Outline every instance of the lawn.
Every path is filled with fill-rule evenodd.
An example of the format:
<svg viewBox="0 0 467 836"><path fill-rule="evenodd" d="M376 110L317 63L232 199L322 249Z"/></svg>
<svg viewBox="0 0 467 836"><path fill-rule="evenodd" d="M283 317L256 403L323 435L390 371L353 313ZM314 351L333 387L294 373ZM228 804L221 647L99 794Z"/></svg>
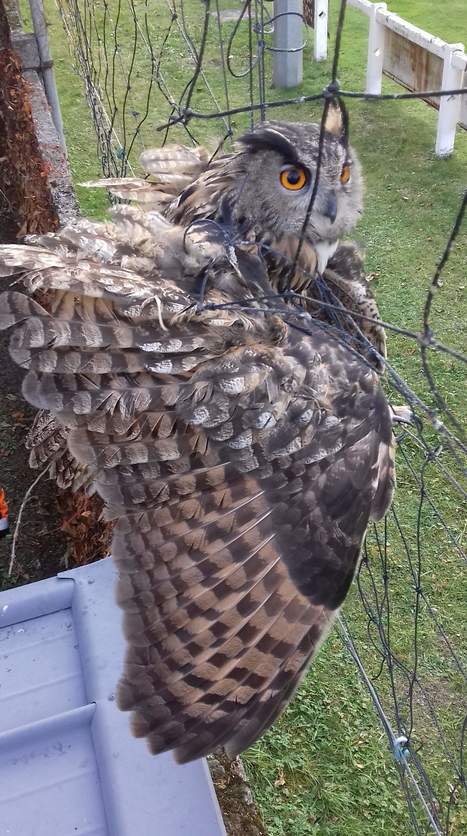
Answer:
<svg viewBox="0 0 467 836"><path fill-rule="evenodd" d="M407 808L386 740L354 663L334 630L288 711L268 734L243 757L270 836L393 836L411 832ZM355 235L366 249L366 261L384 320L403 328L419 331L427 289L453 223L466 182L467 135L459 130L454 154L449 159L437 160L433 152L437 113L424 103L413 101L377 102L351 101L351 138L361 157L366 181L366 211ZM419 608L417 646L413 641L417 598L413 586L422 586L459 655L465 654L467 613L461 582L462 562L428 500L420 505L418 487L409 469L419 472L423 458L416 444L407 440L399 457L398 490L395 506L410 553L417 560L417 519L420 518L421 574L415 583L403 542L393 519L389 517L385 552L382 558L373 537L368 542L370 564L376 574L376 591L384 598L382 560L386 562L392 649L407 668L418 673L425 690L415 688L410 700L408 684L398 671L394 672L401 713L405 719L412 703L414 718L413 740L433 784L439 803L445 805L454 770L429 716L432 705L449 747L458 756L464 684L423 603ZM151 41L156 59L163 48L161 66L168 88L179 95L192 73L186 45L166 3L149 3L111 0L94 6L94 15L86 18L96 74L101 80L106 109L114 112L115 147L124 161L135 130L146 111L151 62L145 43ZM62 25L52 0L47 0L51 43L71 165L76 184L99 174L96 140L79 79L73 72ZM465 225L443 275L443 285L434 302L432 325L439 340L458 350L465 341ZM466 0L390 0L389 7L412 22L449 41L467 41ZM344 89L364 89L367 18L348 8L338 75ZM459 496L439 468L455 469L446 449L425 469L426 490L461 545L462 509ZM216 17L212 17L204 62L209 91L200 76L191 106L196 110L216 110L211 93L224 109L226 101ZM368 670L376 678L381 660L374 625L369 630L358 592L355 588L344 610ZM429 397L416 342L399 336L389 338L389 356L394 367L421 397ZM465 414L463 366L451 356L435 355L432 360L436 381L449 406L462 418ZM128 159L136 170L138 150L163 138L156 130L171 112L158 86L154 82L145 118ZM329 79L331 61L316 65L306 48L304 88L286 92L292 96L320 91ZM205 5L199 0L185 0L186 24L194 43L199 45ZM189 126L198 140L216 142L225 134L226 125L221 121L193 120ZM237 74L247 66L248 40L246 25L242 23L229 51ZM77 188L83 213L101 218L106 206L105 194ZM228 78L229 105L241 106L249 100L249 80ZM305 106L274 111L274 117L306 120L319 117L319 106ZM390 678L386 666L376 682L387 710L392 718ZM452 815L451 833L461 835L467 825L467 811L459 805ZM248 125L248 116L242 113L231 120L234 133ZM227 20L222 26L225 50L234 24ZM237 0L222 0L218 6L224 11L241 6ZM368 572L363 568L362 585L374 597ZM188 139L180 126L171 133L171 140ZM331 42L335 31L337 3L332 2ZM280 98L282 93L267 86L267 99ZM401 90L386 80L386 91ZM266 76L270 70L270 54L266 57Z"/></svg>

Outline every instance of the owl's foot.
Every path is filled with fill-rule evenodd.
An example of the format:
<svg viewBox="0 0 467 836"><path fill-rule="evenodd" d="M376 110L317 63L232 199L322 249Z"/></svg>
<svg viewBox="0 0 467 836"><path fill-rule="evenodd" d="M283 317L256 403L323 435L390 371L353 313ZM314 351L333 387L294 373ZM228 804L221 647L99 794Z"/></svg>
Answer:
<svg viewBox="0 0 467 836"><path fill-rule="evenodd" d="M390 404L390 410L391 408L393 426L400 424L408 424L414 426L420 431L422 428L422 423L420 419L407 404L399 405Z"/></svg>

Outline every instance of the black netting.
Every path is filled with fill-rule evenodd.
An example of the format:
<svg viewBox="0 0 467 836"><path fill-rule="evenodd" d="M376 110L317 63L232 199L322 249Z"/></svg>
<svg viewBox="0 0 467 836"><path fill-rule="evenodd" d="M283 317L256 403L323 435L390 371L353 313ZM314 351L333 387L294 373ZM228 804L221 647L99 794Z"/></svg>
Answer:
<svg viewBox="0 0 467 836"><path fill-rule="evenodd" d="M446 245L428 285L424 310L417 328L409 329L396 322L385 323L389 339L389 362L385 362L385 386L392 403L409 405L415 417L412 424L401 424L398 433L398 491L388 517L369 531L357 580L359 600L339 622L340 633L369 691L385 731L402 782L414 831L450 834L466 787L463 763L465 734L465 627L460 582L467 558L462 548L466 440L462 424L462 399L465 357L438 334L435 298L442 292L443 271L462 227L467 199L464 192ZM227 147L238 132L280 111L285 118L309 119L309 108L321 105L321 144L324 136L324 120L331 101L339 103L345 114L350 99L378 99L382 121L391 101L450 95L463 91L432 91L392 93L376 96L341 88L338 79L341 37L345 23L346 1L340 4L331 74L326 85L303 95L275 99L270 84L274 23L273 3L254 0L225 4L218 0L200 0L196 21L183 0L160 0L156 5L125 0L60 0L59 7L76 66L83 80L98 139L99 156L105 176L124 175L138 170L138 155L145 147L169 141L200 142L213 138L218 149ZM364 317L346 310L328 287L323 285L322 305L336 314L336 325L330 326L293 307L285 314L278 296L266 299L269 313L277 297L277 311L295 328L305 332L317 327L329 329L330 339L344 340L349 320L357 333ZM445 591L453 575L460 577L457 599ZM449 711L432 684L445 682ZM312 209L319 180L320 158L308 215ZM251 299L237 300L238 307L249 308ZM400 359L410 355L412 373ZM361 345L369 343L360 329ZM460 260L456 252L456 267L461 275ZM221 74L222 86L212 84Z"/></svg>

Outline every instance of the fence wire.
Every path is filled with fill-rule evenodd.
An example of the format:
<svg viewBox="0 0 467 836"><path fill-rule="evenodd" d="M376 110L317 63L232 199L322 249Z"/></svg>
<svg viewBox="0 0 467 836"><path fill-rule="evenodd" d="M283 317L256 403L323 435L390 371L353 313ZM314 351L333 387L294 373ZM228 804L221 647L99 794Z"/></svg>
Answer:
<svg viewBox="0 0 467 836"><path fill-rule="evenodd" d="M409 330L396 323L385 323L386 331L398 341L397 355L412 354L414 373L409 381L395 363L385 361L385 385L391 402L409 405L415 417L413 425L401 425L397 435L398 488L392 508L383 523L374 526L368 533L356 581L360 605L339 621L338 629L375 706L399 772L414 833L452 834L456 815L461 821L466 788L464 760L467 734L465 649L466 641L461 583L467 557L462 547L466 440L462 424L462 376L466 359L457 348L445 344L437 335L433 302L442 287L442 275L464 220L467 197L465 192L429 286L419 330ZM275 18L272 3L265 0L144 0L57 0L77 70L82 77L98 141L98 153L104 176L121 176L138 170L138 155L145 147L170 142L196 143L215 138L217 152L229 149L232 139L244 129L285 108L300 121L303 105L322 102L320 143L316 175L306 219L310 218L318 186L326 113L332 100L346 112L344 101L359 98L385 102L467 93L463 91L425 91L370 95L340 88L338 76L342 32L345 24L346 0L340 3L330 79L325 88L280 100L269 96ZM346 309L322 278L321 307L334 315L332 325L305 313L292 293L285 294L290 305L284 313L284 294L272 294L264 299L264 312L276 311L292 327L309 334L312 328L326 328L330 337L367 357L370 346L361 327L369 319ZM447 363L461 382L453 392L447 392L442 372ZM239 308L262 312L257 298L236 301ZM349 323L360 338L360 346L349 347L347 335ZM453 600L452 578L459 578L458 597ZM306 5L307 22L312 22L313 3ZM212 84L220 76L223 84Z"/></svg>

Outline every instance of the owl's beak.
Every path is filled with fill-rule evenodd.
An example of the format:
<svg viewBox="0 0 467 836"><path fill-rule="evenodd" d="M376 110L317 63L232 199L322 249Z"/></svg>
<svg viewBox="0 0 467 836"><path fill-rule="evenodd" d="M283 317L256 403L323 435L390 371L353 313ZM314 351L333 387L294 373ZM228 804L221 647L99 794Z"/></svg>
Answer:
<svg viewBox="0 0 467 836"><path fill-rule="evenodd" d="M333 224L337 214L337 199L335 191L328 192L328 194L325 206L324 214Z"/></svg>

